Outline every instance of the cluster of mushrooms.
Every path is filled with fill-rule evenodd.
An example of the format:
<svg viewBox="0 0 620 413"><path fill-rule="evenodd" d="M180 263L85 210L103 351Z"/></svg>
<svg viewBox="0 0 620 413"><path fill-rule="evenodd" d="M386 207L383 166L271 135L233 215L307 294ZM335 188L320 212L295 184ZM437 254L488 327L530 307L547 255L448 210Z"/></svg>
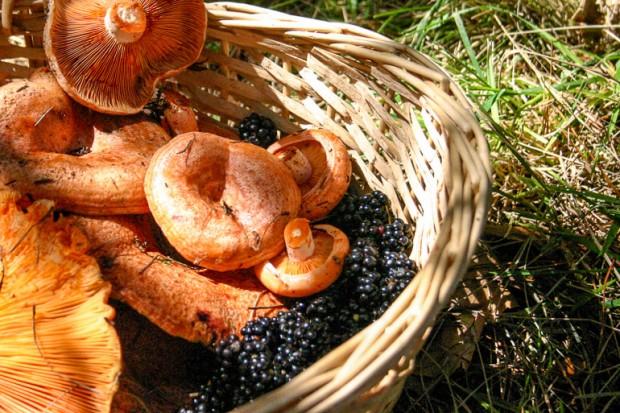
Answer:
<svg viewBox="0 0 620 413"><path fill-rule="evenodd" d="M200 56L206 35L206 15L202 0L52 0L43 40L50 68L35 72L28 80L16 80L0 87L0 106L4 112L0 119L0 207L11 213L0 230L15 232L1 241L0 308L20 296L34 313L36 306L26 293L15 294L20 264L36 273L40 259L24 261L10 244L25 241L32 228L49 219L50 228L61 224L64 235L55 235L56 255L75 260L76 248L86 257L80 258L91 272L94 260L111 289L112 296L127 303L168 333L194 342L210 343L237 331L253 316L269 315L283 307L280 297L304 297L329 287L339 276L349 249L347 236L334 226L311 223L324 218L338 204L349 186L351 163L345 145L328 130L311 130L284 137L266 149L240 141L234 132L202 118L191 108L191 102L169 84L162 91L167 106L159 123L141 113L161 79L173 76L190 65ZM84 300L69 299L73 306L97 297L97 311L90 315L111 320L113 312L104 305L110 293L110 288L102 285L89 289ZM72 375L74 372L58 373L82 393L92 391L95 402L82 411L104 411L111 398L95 397L97 392ZM61 399L71 397L50 391L49 397L37 401L40 405L23 407L42 411L74 411ZM42 282L40 291L60 291L74 281ZM44 242L45 230L32 239L24 254L40 254L37 245ZM31 344L41 357L32 363L48 363L36 334ZM171 39L165 36L171 24L184 28L183 36ZM48 200L67 214L57 223ZM111 384L117 370L106 365L105 382ZM118 352L118 342L108 336L108 347ZM28 225L17 228L23 212L30 220ZM0 361L0 378L5 374Z"/></svg>

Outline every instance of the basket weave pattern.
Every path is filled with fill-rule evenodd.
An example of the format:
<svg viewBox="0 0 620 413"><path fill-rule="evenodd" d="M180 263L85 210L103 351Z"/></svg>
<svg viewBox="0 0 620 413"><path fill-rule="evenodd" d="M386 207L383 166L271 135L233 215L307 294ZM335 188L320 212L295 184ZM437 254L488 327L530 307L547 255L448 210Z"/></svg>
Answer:
<svg viewBox="0 0 620 413"><path fill-rule="evenodd" d="M224 124L235 123L253 111L270 117L285 134L309 126L326 128L338 135L350 149L357 181L364 189L379 189L391 198L394 214L412 225L415 233L411 257L420 269L412 283L380 319L313 365L288 384L237 410L241 413L294 412L389 412L400 395L405 378L411 371L414 358L423 344L439 311L444 308L465 270L481 233L487 210L490 175L487 144L467 99L445 72L423 55L373 32L353 26L307 19L242 4L222 2L205 5L208 16L207 44L199 62L173 79L202 114L215 116ZM45 3L40 0L3 0L0 51L0 77L27 77L33 68L45 63L41 39L45 16ZM10 35L25 35L17 46Z"/></svg>

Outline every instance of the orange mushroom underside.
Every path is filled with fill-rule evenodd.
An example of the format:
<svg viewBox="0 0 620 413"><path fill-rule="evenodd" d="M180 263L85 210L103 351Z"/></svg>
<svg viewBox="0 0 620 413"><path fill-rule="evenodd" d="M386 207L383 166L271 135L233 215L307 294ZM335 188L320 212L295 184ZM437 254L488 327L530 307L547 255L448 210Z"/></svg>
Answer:
<svg viewBox="0 0 620 413"><path fill-rule="evenodd" d="M77 101L94 110L112 114L129 114L139 112L152 96L155 85L160 79L174 75L187 67L197 59L203 47L206 31L206 15L203 0L186 0L164 1L144 0L140 2L147 19L144 33L132 43L121 43L106 30L105 17L109 7L113 7L118 1L66 0L51 0L49 6L49 13L45 29L44 45L50 66L64 90Z"/></svg>

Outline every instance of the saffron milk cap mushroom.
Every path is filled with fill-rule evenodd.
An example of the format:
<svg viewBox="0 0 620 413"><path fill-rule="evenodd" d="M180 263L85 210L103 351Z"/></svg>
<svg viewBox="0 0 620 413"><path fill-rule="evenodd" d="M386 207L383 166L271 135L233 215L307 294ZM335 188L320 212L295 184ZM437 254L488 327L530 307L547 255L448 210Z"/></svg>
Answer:
<svg viewBox="0 0 620 413"><path fill-rule="evenodd" d="M198 58L202 50L206 34L206 12L203 0L49 0L49 12L44 33L44 47L51 68L64 90L78 102L96 111L112 114L130 114L139 112L152 96L156 83L161 79L172 76L189 66Z"/></svg>
<svg viewBox="0 0 620 413"><path fill-rule="evenodd" d="M116 313L107 303L111 288L109 284L102 279L95 259L85 254L89 244L82 233L69 225L66 219L54 220L52 201L42 200L29 205L15 192L0 190L0 412L95 413L109 412L113 397L117 389L121 366L121 350L119 340L111 322Z"/></svg>
<svg viewBox="0 0 620 413"><path fill-rule="evenodd" d="M91 254L100 261L103 277L112 284L112 297L126 303L168 334L190 341L211 345L233 334L239 334L243 326L252 318L273 315L284 308L280 299L265 289L248 269L225 273L193 268L167 257L152 243L149 219L145 216L75 217L75 224L88 238Z"/></svg>
<svg viewBox="0 0 620 413"><path fill-rule="evenodd" d="M173 136L179 135L184 133L195 132L199 131L197 118L191 106L190 100L170 87L166 87L162 92L162 98L166 106L163 112L162 126Z"/></svg>
<svg viewBox="0 0 620 413"><path fill-rule="evenodd" d="M229 271L242 268L249 268L279 253L284 247L283 231L287 223L297 215L301 200L300 191L286 166L263 148L247 143L227 139L208 133L197 132L179 135L157 151L148 167L145 180L145 191L149 207L155 220L170 243L181 255L194 264L217 271Z"/></svg>
<svg viewBox="0 0 620 413"><path fill-rule="evenodd" d="M144 191L144 176L151 156L170 139L167 133L158 125L139 115L124 117L95 114L91 128L92 142L88 147L83 148L86 153L80 156L70 154L38 151L25 153L5 152L0 147L0 181L24 193L28 193L37 198L54 200L59 208L79 213L93 215L147 213L148 207Z"/></svg>
<svg viewBox="0 0 620 413"><path fill-rule="evenodd" d="M268 151L274 154L288 166L301 190L302 196L302 206L298 216L314 220L325 217L340 201L348 189L351 175L351 162L346 147L339 138L329 131L318 129L305 131L285 137L269 146Z"/></svg>
<svg viewBox="0 0 620 413"><path fill-rule="evenodd" d="M297 218L290 221L287 225L284 232L286 245L286 250L277 256L255 267L255 274L264 286L275 294L288 297L302 297L311 295L327 289L339 276L342 270L346 256L349 251L349 241L345 233L333 226L324 224L311 226L308 220L303 218Z"/></svg>

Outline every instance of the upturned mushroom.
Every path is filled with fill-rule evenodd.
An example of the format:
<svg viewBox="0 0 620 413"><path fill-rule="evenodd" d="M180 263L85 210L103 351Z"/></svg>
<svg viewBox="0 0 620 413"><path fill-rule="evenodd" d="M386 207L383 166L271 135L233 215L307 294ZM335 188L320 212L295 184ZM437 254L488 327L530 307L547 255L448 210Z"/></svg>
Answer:
<svg viewBox="0 0 620 413"><path fill-rule="evenodd" d="M336 281L342 271L345 259L349 251L349 241L345 233L333 226L324 224L311 227L309 221L303 218L298 218L288 222L284 234L287 249L277 256L255 267L255 274L262 284L275 294L287 297L304 297L323 291Z"/></svg>
<svg viewBox="0 0 620 413"><path fill-rule="evenodd" d="M228 271L243 268L249 268L279 253L284 248L283 230L287 223L297 215L301 200L300 191L286 166L265 150L252 144L229 140L209 133L188 133L176 137L163 147L154 155L148 168L145 180L145 191L151 213L168 240L182 256L194 264L217 271Z"/></svg>
<svg viewBox="0 0 620 413"><path fill-rule="evenodd" d="M201 54L206 34L206 13L203 0L108 0L104 1L82 0L50 0L49 12L44 32L44 47L51 68L64 90L77 101L96 111L112 114L130 114L139 112L152 96L156 84L161 79L175 75L193 63Z"/></svg>
<svg viewBox="0 0 620 413"><path fill-rule="evenodd" d="M36 72L28 79L13 80L0 88L0 148L18 153L38 151L59 152L68 152L84 144L83 139L86 135L88 112L71 100L57 83L53 75L47 71L42 70Z"/></svg>
<svg viewBox="0 0 620 413"><path fill-rule="evenodd" d="M0 412L96 413L109 412L121 369L121 352L119 340L111 323L115 313L107 303L111 286L101 278L95 259L86 255L88 244L83 235L61 218L56 223L53 216L53 202L40 200L31 205L14 192L0 190Z"/></svg>
<svg viewBox="0 0 620 413"><path fill-rule="evenodd" d="M20 153L0 151L0 182L24 193L28 193L37 198L55 200L59 208L79 213L97 215L147 213L148 209L143 186L145 172L151 155L168 141L169 137L161 127L141 116L125 117L116 117L95 115L91 128L93 135L91 145L83 149L86 154L79 156L64 153L42 152L32 152Z"/></svg>
<svg viewBox="0 0 620 413"><path fill-rule="evenodd" d="M348 189L351 175L351 162L345 146L340 139L329 131L319 129L305 131L285 137L269 146L268 150L285 163L291 171L302 192L302 206L298 216L314 220L325 217L340 201Z"/></svg>

